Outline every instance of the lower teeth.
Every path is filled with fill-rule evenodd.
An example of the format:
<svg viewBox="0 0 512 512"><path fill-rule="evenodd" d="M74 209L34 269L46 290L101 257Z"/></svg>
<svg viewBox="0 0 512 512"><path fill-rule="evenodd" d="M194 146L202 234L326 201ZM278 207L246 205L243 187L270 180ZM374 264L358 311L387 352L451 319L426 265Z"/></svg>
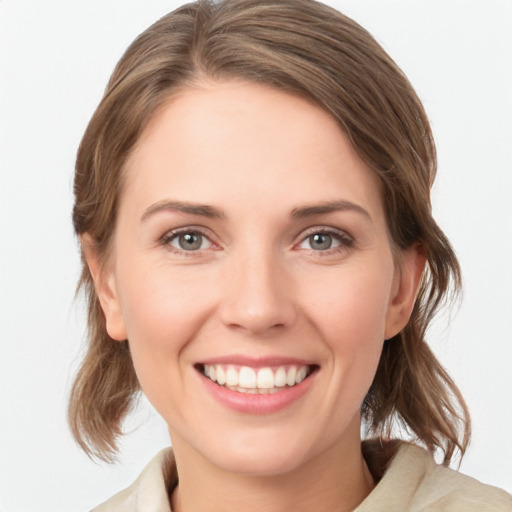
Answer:
<svg viewBox="0 0 512 512"><path fill-rule="evenodd" d="M243 393L252 394L273 394L289 388L292 386L275 387L271 388L245 388L238 386L232 386L225 385L221 386L230 390Z"/></svg>

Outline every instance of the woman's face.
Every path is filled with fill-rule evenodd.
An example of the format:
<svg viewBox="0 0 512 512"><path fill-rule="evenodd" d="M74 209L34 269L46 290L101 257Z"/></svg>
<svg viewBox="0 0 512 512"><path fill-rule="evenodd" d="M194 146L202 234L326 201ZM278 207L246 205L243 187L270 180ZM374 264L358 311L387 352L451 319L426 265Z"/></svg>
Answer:
<svg viewBox="0 0 512 512"><path fill-rule="evenodd" d="M359 409L375 374L384 339L397 333L407 320L414 297L419 265L413 253L402 255L402 274L395 268L378 183L334 121L325 112L302 99L271 88L241 82L209 84L177 93L154 117L129 159L111 255L100 281L99 291L110 335L119 341L128 338L138 379L146 395L167 422L176 452L195 454L221 468L244 473L273 474L289 471L322 454L359 445Z"/></svg>

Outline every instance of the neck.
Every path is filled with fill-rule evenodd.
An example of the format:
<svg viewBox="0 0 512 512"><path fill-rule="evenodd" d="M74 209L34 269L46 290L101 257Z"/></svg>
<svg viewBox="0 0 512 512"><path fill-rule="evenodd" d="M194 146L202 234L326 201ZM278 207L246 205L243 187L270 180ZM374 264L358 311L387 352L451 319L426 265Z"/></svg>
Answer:
<svg viewBox="0 0 512 512"><path fill-rule="evenodd" d="M356 442L348 446L343 442L313 457L299 467L283 474L259 476L236 473L224 470L215 466L187 445L183 446L179 443L173 442L179 476L179 484L172 496L172 512L191 512L199 510L203 512L257 512L287 512L291 510L302 512L314 510L334 512L340 512L352 510L364 500L374 487L374 483L361 452L359 438Z"/></svg>

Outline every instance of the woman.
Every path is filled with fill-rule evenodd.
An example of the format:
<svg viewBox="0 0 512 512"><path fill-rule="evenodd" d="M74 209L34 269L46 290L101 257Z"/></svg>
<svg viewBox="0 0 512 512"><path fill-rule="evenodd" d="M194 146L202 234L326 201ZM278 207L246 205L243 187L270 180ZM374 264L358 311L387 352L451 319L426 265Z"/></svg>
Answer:
<svg viewBox="0 0 512 512"><path fill-rule="evenodd" d="M118 65L83 138L76 162L74 223L85 259L81 282L89 296L89 348L73 389L70 405L71 426L77 440L87 452L107 459L116 451L116 439L135 394L142 389L168 424L173 448L156 456L135 484L97 510L307 510L508 510L512 504L507 494L436 465L428 452L441 451L447 465L458 450L463 455L470 436L469 416L461 394L423 341L426 328L442 301L461 284L459 266L448 241L431 216L429 194L435 172L435 150L426 115L411 86L390 58L360 26L333 10L311 1L231 1L190 4L159 20L132 44ZM391 439L393 422L401 423L423 448ZM361 417L374 440L360 442Z"/></svg>

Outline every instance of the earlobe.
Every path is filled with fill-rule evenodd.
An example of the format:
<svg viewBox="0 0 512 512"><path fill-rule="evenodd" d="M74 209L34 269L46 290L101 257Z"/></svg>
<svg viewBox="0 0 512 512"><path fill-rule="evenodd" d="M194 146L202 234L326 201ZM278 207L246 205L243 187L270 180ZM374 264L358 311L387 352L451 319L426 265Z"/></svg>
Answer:
<svg viewBox="0 0 512 512"><path fill-rule="evenodd" d="M110 337L117 341L123 341L127 339L127 335L120 305L116 287L115 276L113 269L108 266L102 264L95 244L92 238L87 234L80 236L82 251L85 259L94 282L96 293L100 302L106 321L106 329Z"/></svg>
<svg viewBox="0 0 512 512"><path fill-rule="evenodd" d="M386 320L385 339L390 339L401 331L407 324L411 316L418 293L425 267L426 257L423 246L417 244L401 254L399 267L396 272L395 282Z"/></svg>

